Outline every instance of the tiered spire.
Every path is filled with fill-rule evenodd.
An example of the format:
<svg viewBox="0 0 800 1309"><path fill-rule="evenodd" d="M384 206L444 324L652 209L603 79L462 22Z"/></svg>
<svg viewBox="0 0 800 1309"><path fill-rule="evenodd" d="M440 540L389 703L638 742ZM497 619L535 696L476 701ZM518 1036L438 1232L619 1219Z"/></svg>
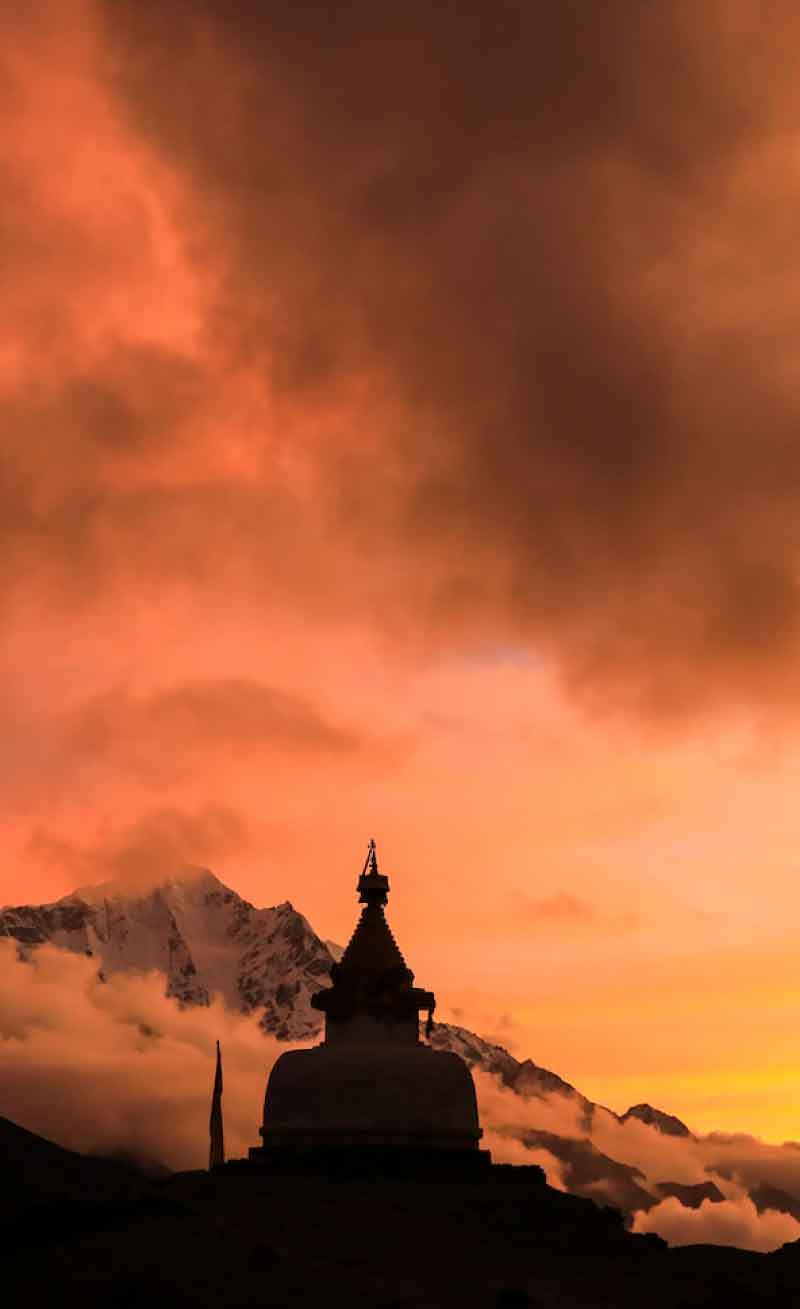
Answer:
<svg viewBox="0 0 800 1309"><path fill-rule="evenodd" d="M399 1021L412 1022L415 1031L419 1010L428 1010L430 1023L435 1001L433 994L414 987L414 976L395 941L384 914L389 892L389 879L379 871L375 840L370 840L366 859L357 886L359 901L364 906L358 923L340 961L331 968L332 986L311 996L312 1006L325 1012L327 1017L326 1032L329 1036L329 1020L347 1022L359 1013L392 1023Z"/></svg>
<svg viewBox="0 0 800 1309"><path fill-rule="evenodd" d="M413 981L413 976L408 969L385 918L383 907L387 902L389 890L389 878L379 873L375 841L370 839L367 857L357 885L359 900L365 907L337 969L337 977L357 977L364 981L380 978L390 972L403 980L406 975Z"/></svg>

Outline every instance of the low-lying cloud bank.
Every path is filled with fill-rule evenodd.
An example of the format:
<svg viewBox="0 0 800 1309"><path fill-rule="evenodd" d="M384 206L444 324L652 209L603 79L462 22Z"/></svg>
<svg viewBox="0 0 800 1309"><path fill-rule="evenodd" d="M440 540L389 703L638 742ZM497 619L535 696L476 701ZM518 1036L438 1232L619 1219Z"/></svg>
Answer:
<svg viewBox="0 0 800 1309"><path fill-rule="evenodd" d="M633 1231L656 1231L672 1244L707 1242L767 1251L800 1237L800 1151L792 1142L777 1147L746 1135L669 1136L634 1117L623 1122L606 1109L595 1108L589 1117L582 1099L560 1094L524 1100L500 1085L496 1078L477 1070L475 1079L487 1143L496 1161L540 1163L550 1184L632 1212Z"/></svg>
<svg viewBox="0 0 800 1309"><path fill-rule="evenodd" d="M30 963L18 961L15 943L0 940L0 1115L78 1151L108 1153L123 1151L176 1168L205 1167L215 1040L224 1047L224 1109L227 1152L236 1158L257 1142L265 1080L274 1060L287 1046L264 1036L254 1020L231 1012L216 998L208 1008L181 1009L165 997L160 974L99 979L94 961L45 945ZM705 1241L767 1251L800 1237L799 1218L776 1207L793 1204L800 1217L800 1151L793 1145L771 1146L750 1137L671 1138L634 1118L623 1123L601 1108L587 1118L583 1102L562 1094L524 1099L502 1086L496 1077L478 1070L475 1075L486 1145L498 1162L541 1164L550 1184L633 1210L634 1231L656 1231L675 1245ZM681 1194L669 1194L668 1182Z"/></svg>
<svg viewBox="0 0 800 1309"><path fill-rule="evenodd" d="M285 1046L263 1035L254 1021L231 1012L217 999L207 1008L181 1009L164 995L164 978L157 973L99 980L95 962L45 945L30 964L17 962L15 943L0 941L0 1114L72 1149L87 1152L128 1151L175 1168L203 1167L207 1161L209 1104L214 1073L215 1040L219 1039L224 1049L224 1107L227 1150L231 1156L242 1155L257 1142L266 1073Z"/></svg>
<svg viewBox="0 0 800 1309"><path fill-rule="evenodd" d="M776 1249L785 1243L797 1240L800 1235L800 1224L788 1214L771 1210L760 1212L745 1193L735 1200L728 1199L717 1204L705 1199L698 1208L684 1207L676 1197L669 1197L647 1212L636 1212L632 1229L639 1233L656 1232L673 1245L704 1243L733 1246L765 1252Z"/></svg>

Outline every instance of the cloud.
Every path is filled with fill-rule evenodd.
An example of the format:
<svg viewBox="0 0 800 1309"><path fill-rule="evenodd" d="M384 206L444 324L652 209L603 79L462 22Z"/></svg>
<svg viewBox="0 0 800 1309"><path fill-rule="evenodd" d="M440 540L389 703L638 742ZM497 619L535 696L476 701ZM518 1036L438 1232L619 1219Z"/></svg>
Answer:
<svg viewBox="0 0 800 1309"><path fill-rule="evenodd" d="M788 1212L778 1211L777 1204L796 1205L800 1192L800 1152L790 1143L777 1147L746 1136L673 1137L633 1118L623 1122L600 1106L587 1118L581 1099L559 1094L523 1099L503 1086L496 1077L476 1070L475 1081L486 1144L497 1162L540 1162L551 1184L633 1212L633 1230L655 1231L675 1245L705 1241L767 1251L800 1236L800 1223ZM660 1199L660 1184L669 1183L699 1188L712 1181L725 1198L714 1202L699 1195L691 1205L674 1196ZM761 1202L759 1191L766 1185L777 1189L764 1195L769 1204Z"/></svg>
<svg viewBox="0 0 800 1309"><path fill-rule="evenodd" d="M41 828L34 832L27 847L31 862L67 873L75 885L113 881L126 888L142 891L182 871L188 866L204 866L252 847L255 835L251 824L237 811L223 805L208 805L192 812L169 808L149 812L128 826L106 832L93 844L80 845L60 838ZM263 846L265 834L261 829L258 834L259 846Z"/></svg>
<svg viewBox="0 0 800 1309"><path fill-rule="evenodd" d="M517 892L514 898L518 908L528 920L563 923L588 923L594 921L598 915L596 909L586 901L560 890L549 897L534 899L522 892Z"/></svg>
<svg viewBox="0 0 800 1309"><path fill-rule="evenodd" d="M792 384L797 296L785 274L793 259L795 85L786 53L798 35L798 15L788 0L774 0L766 27L743 5L714 0L698 14L680 6L646 11L634 25L622 0L592 11L550 0L531 9L479 0L458 7L349 3L338 10L335 30L325 7L172 1L153 14L134 3L105 5L102 38L111 54L125 124L177 177L206 223L206 250L223 254L209 336L216 350L259 367L286 414L350 409L350 437L304 445L317 475L318 509L392 580L396 604L380 615L400 640L466 644L521 635L555 660L573 694L589 707L663 720L743 701L759 706L795 700L798 627L796 398Z"/></svg>
<svg viewBox="0 0 800 1309"><path fill-rule="evenodd" d="M591 929L613 933L634 930L639 924L639 916L631 912L609 914L588 901L562 890L541 898L535 898L517 888L510 893L514 921L525 930L540 925L553 925L563 930L571 927Z"/></svg>
<svg viewBox="0 0 800 1309"><path fill-rule="evenodd" d="M173 686L139 698L118 690L95 697L72 715L64 725L63 756L74 760L104 766L111 762L149 777L168 775L197 767L197 760L223 750L227 755L271 751L285 759L301 757L307 768L313 760L347 759L371 744L369 733L333 722L308 696L246 678L230 678Z"/></svg>
<svg viewBox="0 0 800 1309"><path fill-rule="evenodd" d="M84 796L80 807L107 809L115 790L139 791L138 798L127 800L128 814L147 812L168 788L176 804L186 806L185 788L201 782L210 798L223 778L245 778L259 770L309 778L333 767L360 777L368 760L370 772L379 778L393 771L414 753L418 739L408 728L374 727L357 721L355 715L329 709L306 690L270 685L253 677L231 676L167 682L140 694L117 684L67 707L58 701L47 709L30 703L0 705L0 716L6 749L14 761L14 780L5 793L5 806L27 809L46 788L55 793L67 788Z"/></svg>
<svg viewBox="0 0 800 1309"><path fill-rule="evenodd" d="M704 1200L697 1209L685 1207L675 1198L667 1198L649 1211L636 1213L633 1228L636 1232L656 1232L673 1245L708 1243L768 1252L787 1242L796 1241L800 1236L800 1223L790 1215L769 1210L759 1213L752 1201L745 1195L736 1201L727 1200L717 1203Z"/></svg>
<svg viewBox="0 0 800 1309"><path fill-rule="evenodd" d="M550 0L526 11L515 5L345 4L333 31L324 7L171 0L152 12L135 3L43 2L5 18L3 115L9 134L3 226L10 331L0 341L0 412L8 446L0 504L4 605L87 606L136 587L164 596L187 584L214 603L279 606L323 623L358 619L396 654L432 659L442 648L533 647L585 708L661 723L738 706L785 712L797 700L798 412L793 380L797 296L792 279L796 90L790 60L800 21L790 0L773 0L766 26L737 0L645 12L634 25L622 0L591 13Z"/></svg>
<svg viewBox="0 0 800 1309"><path fill-rule="evenodd" d="M285 866L341 940L332 876L368 823L429 899L412 927L423 953L428 923L450 923L454 986L467 985L476 940L503 994L478 1000L491 1018L537 984L542 968L513 924L559 927L568 943L546 966L568 1005L585 983L569 952L625 927L611 913L655 901L633 868L646 870L665 912L652 947L673 954L685 901L714 901L725 935L756 931L746 880L747 842L716 819L735 791L740 825L775 831L775 785L740 790L740 748L731 738L646 764L560 708L552 667L582 707L653 723L747 705L791 724L797 689L796 208L796 6L774 0L768 24L734 0L646 9L633 25L627 5L536 4L341 4L335 25L321 5L41 0L0 16L3 322L0 326L0 714L7 891L20 900L51 898L126 861L148 862L153 812L196 816L224 806L248 825L228 871L255 900L281 822L291 833ZM499 882L487 941L485 855L502 827L512 870L524 847L550 845L557 871L512 918ZM380 772L394 745L369 740L360 723L426 723L419 764L397 779ZM590 1062L623 1012L596 975L590 1025L573 1027ZM157 835L163 857L211 862L227 840L209 830ZM768 858L772 905L785 901L781 869L793 835L784 831ZM461 906L444 906L448 887L432 870L460 865ZM37 879L27 843L31 830L54 875ZM639 968L630 952L617 952L621 986ZM691 882L694 864L724 872ZM250 834L268 812L264 845ZM601 883L614 903L593 902Z"/></svg>
<svg viewBox="0 0 800 1309"><path fill-rule="evenodd" d="M217 1000L208 1008L181 1010L164 996L161 976L113 978L101 983L90 961L50 947L42 947L31 964L17 963L12 943L0 940L0 1112L19 1124L78 1151L108 1153L121 1149L180 1168L201 1167L207 1164L208 1120L216 1038L222 1043L225 1075L224 1112L228 1152L235 1158L257 1141L267 1071L283 1047L262 1035L254 1022L229 1012Z"/></svg>
<svg viewBox="0 0 800 1309"><path fill-rule="evenodd" d="M503 1134L509 1135L513 1132L523 1132L532 1126L558 1136L579 1137L584 1134L584 1111L582 1103L578 1098L557 1094L526 1099L505 1088L497 1077L476 1068L473 1072L483 1124Z"/></svg>

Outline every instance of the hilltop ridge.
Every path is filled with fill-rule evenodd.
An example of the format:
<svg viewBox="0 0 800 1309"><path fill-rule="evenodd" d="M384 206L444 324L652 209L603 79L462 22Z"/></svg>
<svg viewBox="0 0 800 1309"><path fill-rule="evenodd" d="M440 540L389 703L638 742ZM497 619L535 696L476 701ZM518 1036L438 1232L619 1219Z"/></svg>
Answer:
<svg viewBox="0 0 800 1309"><path fill-rule="evenodd" d="M35 1309L52 1304L54 1294L74 1302L151 1309L153 1305L182 1309L250 1309L256 1304L281 1309L313 1304L316 1309L337 1309L356 1304L375 1309L597 1309L604 1304L636 1309L699 1309L711 1306L789 1307L800 1299L800 1247L792 1243L769 1255L705 1245L670 1250L658 1236L629 1234L617 1213L547 1186L539 1168L494 1167L478 1182L376 1178L330 1179L322 1173L277 1177L247 1165L180 1174L158 1181L63 1150L0 1118L0 1145L7 1160L2 1230L3 1286L9 1303Z"/></svg>

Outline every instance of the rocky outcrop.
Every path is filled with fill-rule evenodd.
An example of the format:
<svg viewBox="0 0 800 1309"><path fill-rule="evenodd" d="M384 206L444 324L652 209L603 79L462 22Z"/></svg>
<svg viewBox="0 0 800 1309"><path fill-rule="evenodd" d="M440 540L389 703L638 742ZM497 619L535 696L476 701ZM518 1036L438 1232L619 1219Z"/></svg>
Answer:
<svg viewBox="0 0 800 1309"><path fill-rule="evenodd" d="M678 1118L663 1112L646 1103L642 1103L630 1107L620 1118L621 1123L632 1119L636 1119L649 1126L657 1128L662 1134L686 1138L690 1138L692 1134L687 1126Z"/></svg>

